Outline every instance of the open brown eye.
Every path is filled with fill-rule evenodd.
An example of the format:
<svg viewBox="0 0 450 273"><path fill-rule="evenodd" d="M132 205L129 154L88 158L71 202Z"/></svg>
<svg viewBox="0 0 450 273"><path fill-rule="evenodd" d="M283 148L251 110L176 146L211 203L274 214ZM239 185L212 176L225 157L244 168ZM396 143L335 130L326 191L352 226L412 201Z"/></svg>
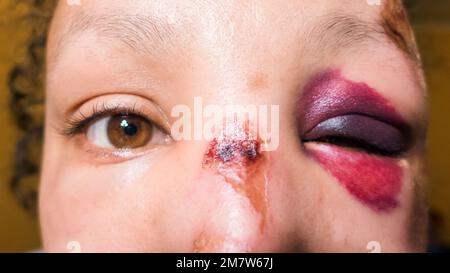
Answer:
<svg viewBox="0 0 450 273"><path fill-rule="evenodd" d="M136 148L144 146L148 143L152 136L153 131L153 127L151 123L145 119L141 117L133 115L117 115L111 117L108 122L107 127L107 135L110 142L115 148Z"/></svg>

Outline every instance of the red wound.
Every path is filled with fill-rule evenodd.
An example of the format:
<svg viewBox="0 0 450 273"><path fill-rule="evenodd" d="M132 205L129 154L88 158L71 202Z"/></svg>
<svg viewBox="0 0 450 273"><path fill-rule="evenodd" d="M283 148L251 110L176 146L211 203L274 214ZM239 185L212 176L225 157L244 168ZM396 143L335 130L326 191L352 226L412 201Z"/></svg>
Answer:
<svg viewBox="0 0 450 273"><path fill-rule="evenodd" d="M262 218L260 227L263 231L267 210L266 185L266 177L264 173L265 167L267 160L265 154L261 153L261 141L252 136L249 131L247 126L242 126L235 124L226 127L218 137L214 138L209 145L203 160L203 167L213 171L224 178L236 191L242 194L249 199L250 203L256 212L260 214Z"/></svg>

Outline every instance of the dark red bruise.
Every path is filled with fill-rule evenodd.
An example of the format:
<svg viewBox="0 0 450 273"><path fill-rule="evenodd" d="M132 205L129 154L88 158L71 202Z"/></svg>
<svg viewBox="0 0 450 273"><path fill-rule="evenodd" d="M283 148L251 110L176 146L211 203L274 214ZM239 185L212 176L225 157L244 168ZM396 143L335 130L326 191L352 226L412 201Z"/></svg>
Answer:
<svg viewBox="0 0 450 273"><path fill-rule="evenodd" d="M323 144L319 147L308 150L309 154L327 170L354 196L364 204L377 211L382 212L386 212L396 208L399 204L397 197L401 190L403 174L402 168L398 166L395 160L390 158L375 156L336 146Z"/></svg>
<svg viewBox="0 0 450 273"><path fill-rule="evenodd" d="M349 135L357 135L366 138L368 143L374 143L382 147L400 151L408 143L403 143L398 131L406 134L408 126L401 116L386 98L382 97L376 90L361 82L353 82L344 78L338 70L328 70L316 77L305 87L300 108L300 119L302 123L300 127L300 133L304 136L322 122L337 117L349 116L348 115L373 118L360 120L376 120L389 125L374 127L374 122L358 122L356 127L350 127L339 133ZM397 199L402 187L403 171L397 159L386 156L373 155L362 150L346 148L329 143L324 143L319 140L313 145L306 145L308 154L331 174L354 196L361 202L376 211L381 212L389 211L397 207L399 203ZM306 143L315 142L314 135L310 135L311 140L305 137ZM370 128L371 134L363 133Z"/></svg>

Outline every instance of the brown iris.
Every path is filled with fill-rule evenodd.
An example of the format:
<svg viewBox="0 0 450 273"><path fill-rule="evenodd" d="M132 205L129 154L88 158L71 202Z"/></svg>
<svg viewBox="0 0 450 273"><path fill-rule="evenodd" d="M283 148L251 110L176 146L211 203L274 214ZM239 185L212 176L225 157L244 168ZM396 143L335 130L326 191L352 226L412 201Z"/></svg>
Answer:
<svg viewBox="0 0 450 273"><path fill-rule="evenodd" d="M114 147L119 148L137 148L146 145L149 141L152 135L152 124L144 118L138 116L128 115L117 115L112 117L108 122L107 128L107 132L109 140Z"/></svg>

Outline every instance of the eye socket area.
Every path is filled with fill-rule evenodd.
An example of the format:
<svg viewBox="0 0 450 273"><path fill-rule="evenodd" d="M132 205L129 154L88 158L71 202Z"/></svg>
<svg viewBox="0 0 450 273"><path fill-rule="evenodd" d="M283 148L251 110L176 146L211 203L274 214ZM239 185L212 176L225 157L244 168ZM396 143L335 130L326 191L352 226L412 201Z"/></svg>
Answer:
<svg viewBox="0 0 450 273"><path fill-rule="evenodd" d="M373 117L361 114L350 114L330 118L321 122L302 135L302 142L322 142L362 150L368 153L394 157L403 153L408 149L409 143L407 130Z"/></svg>
<svg viewBox="0 0 450 273"><path fill-rule="evenodd" d="M93 121L87 126L86 133L86 137L89 142L94 145L101 148L116 149L136 149L151 145L155 146L167 143L169 136L162 131L155 123L139 115L131 114L116 114L101 117Z"/></svg>

